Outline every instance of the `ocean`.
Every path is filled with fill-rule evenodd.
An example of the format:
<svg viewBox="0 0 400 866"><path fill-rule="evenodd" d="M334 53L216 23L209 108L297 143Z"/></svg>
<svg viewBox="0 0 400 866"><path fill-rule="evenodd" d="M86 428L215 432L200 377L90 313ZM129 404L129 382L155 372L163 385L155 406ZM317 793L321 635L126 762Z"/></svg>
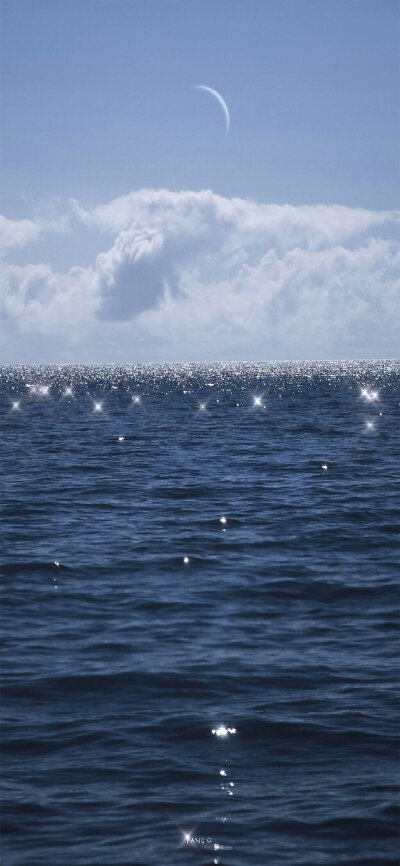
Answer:
<svg viewBox="0 0 400 866"><path fill-rule="evenodd" d="M398 508L396 484L398 471L399 362L367 362L17 367L2 367L3 576L2 580L3 696L3 866L268 866L370 866L399 863L398 810Z"/></svg>

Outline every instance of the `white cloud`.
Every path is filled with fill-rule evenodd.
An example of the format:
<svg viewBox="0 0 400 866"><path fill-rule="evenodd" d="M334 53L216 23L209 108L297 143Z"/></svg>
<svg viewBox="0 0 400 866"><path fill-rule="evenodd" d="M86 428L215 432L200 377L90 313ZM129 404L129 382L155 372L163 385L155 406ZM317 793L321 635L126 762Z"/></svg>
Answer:
<svg viewBox="0 0 400 866"><path fill-rule="evenodd" d="M242 243L251 242L269 237L279 240L280 244L292 245L304 242L315 244L339 242L374 226L389 222L400 223L400 211L375 212L371 210L334 205L307 205L301 206L265 204L238 198L227 199L208 190L197 192L188 191L176 192L163 189L159 190L143 189L115 199L109 203L92 209L85 209L76 202L70 203L73 211L81 221L97 227L114 235L126 229L142 230L151 226L156 230L176 234L191 227L193 235L208 235L217 227L226 238L239 230Z"/></svg>
<svg viewBox="0 0 400 866"><path fill-rule="evenodd" d="M11 265L3 269L3 279L4 289L2 301L2 310L4 318L14 327L24 333L33 333L46 334L67 332L74 340L81 329L96 312L100 303L95 272L90 268L73 267L66 275L54 273L48 265L28 265L24 267Z"/></svg>
<svg viewBox="0 0 400 866"><path fill-rule="evenodd" d="M273 249L254 265L243 264L233 281L203 284L188 280L183 297L168 298L159 309L142 315L144 326L154 336L170 333L178 344L184 341L187 351L195 344L206 347L205 358L216 344L226 357L250 357L296 358L319 357L375 356L382 353L392 355L396 353L400 307L400 257L398 247L391 242L371 240L364 246L349 251L340 245L317 251L296 248L281 256Z"/></svg>
<svg viewBox="0 0 400 866"><path fill-rule="evenodd" d="M16 247L25 246L30 243L37 240L40 236L41 232L40 226L34 221L29 219L16 220L12 220L0 215L0 248L4 249Z"/></svg>
<svg viewBox="0 0 400 866"><path fill-rule="evenodd" d="M79 222L112 236L112 241L90 269L74 267L66 274L55 274L48 265L10 266L6 271L5 312L15 331L61 335L67 357L69 343L75 340L72 359L76 359L83 328L105 359L126 359L152 352L154 360L169 358L323 357L394 356L397 344L396 323L400 313L399 244L391 238L399 222L399 212L382 212L323 205L297 207L262 204L235 198L227 199L210 192L173 192L166 190L140 190L90 210L73 201L63 223L74 217L79 232Z"/></svg>
<svg viewBox="0 0 400 866"><path fill-rule="evenodd" d="M27 219L13 220L0 215L0 250L4 250L13 248L24 247L41 239L47 234L58 233L63 233L68 230L70 223L70 216L68 212L60 216L52 216L45 218L39 216L34 219Z"/></svg>

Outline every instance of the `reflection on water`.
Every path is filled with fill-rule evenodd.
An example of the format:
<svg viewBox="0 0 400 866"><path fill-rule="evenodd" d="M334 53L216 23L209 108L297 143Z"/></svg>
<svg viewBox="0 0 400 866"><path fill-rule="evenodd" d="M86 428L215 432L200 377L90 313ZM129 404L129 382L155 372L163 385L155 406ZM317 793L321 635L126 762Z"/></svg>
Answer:
<svg viewBox="0 0 400 866"><path fill-rule="evenodd" d="M217 863L221 866L323 866L396 863L397 826L395 809L397 720L394 707L397 672L397 433L399 364L380 362L2 368L3 501L4 776L4 861L13 866L133 866Z"/></svg>

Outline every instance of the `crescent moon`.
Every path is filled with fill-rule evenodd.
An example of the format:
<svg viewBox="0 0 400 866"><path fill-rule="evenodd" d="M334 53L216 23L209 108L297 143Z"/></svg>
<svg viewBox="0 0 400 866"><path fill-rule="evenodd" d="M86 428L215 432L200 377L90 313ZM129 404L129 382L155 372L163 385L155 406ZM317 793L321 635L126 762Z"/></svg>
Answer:
<svg viewBox="0 0 400 866"><path fill-rule="evenodd" d="M216 91L216 90L204 85L194 85L192 89L200 89L205 91L211 94L219 103L223 110L225 116L226 126L226 136L229 132L230 122L230 117L227 105L221 94Z"/></svg>

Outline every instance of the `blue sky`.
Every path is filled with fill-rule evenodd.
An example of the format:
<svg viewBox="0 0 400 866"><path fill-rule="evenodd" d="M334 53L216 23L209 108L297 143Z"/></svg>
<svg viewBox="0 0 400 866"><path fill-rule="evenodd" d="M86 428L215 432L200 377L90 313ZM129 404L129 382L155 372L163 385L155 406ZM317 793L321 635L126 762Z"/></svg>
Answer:
<svg viewBox="0 0 400 866"><path fill-rule="evenodd" d="M44 305L49 294L67 291L62 278L76 267L89 271L73 295L86 295L99 256L121 245L120 231L130 231L137 218L132 210L129 224L118 219L107 239L95 208L144 189L199 192L208 189L225 201L212 216L219 225L234 198L279 206L344 206L352 211L391 212L398 206L398 172L399 4L364 0L272 2L205 0L126 2L118 0L3 1L2 208L9 232L15 232L6 261L14 268L50 266L52 275L35 272L34 285L26 283L27 270L7 272L9 291L25 296L23 304L10 301L7 293L6 319L15 318L12 349L5 341L4 359L18 360L65 360L108 360L129 360L133 340L141 360L184 359L194 340L183 337L178 325L197 284L225 286L227 306L236 306L225 284L248 294L249 320L261 299L252 297L240 268L257 266L272 248L278 258L291 250L278 234L262 243L259 236L242 238L236 222L227 255L211 255L203 274L195 235L192 262L188 248L171 283L171 263L163 253L163 272L158 258L155 266L159 283L151 296L155 318L164 304L164 325L172 334L168 344L157 337L157 327L140 304L127 304L135 313L118 336L115 325L104 325L104 309L113 307L110 285L116 286L116 308L122 298L114 272L101 275L99 293L85 326L86 338L64 331L61 342L45 331L45 315L24 317L27 306ZM198 355L235 357L257 356L304 354L310 342L305 335L304 348L291 344L290 331L275 322L273 339L268 329L273 315L265 310L266 339L250 330L238 337L238 324L210 320L194 351ZM356 301L344 324L350 334L341 342L338 333L329 353L387 353L387 342L371 341L372 318L384 304L383 298L362 311L364 336L350 346L351 323L361 304ZM155 209L165 249L170 228L164 202L156 201L140 220L140 232L153 233ZM362 235L353 227L348 238L326 237L324 243L360 248L377 236L375 227L368 236L362 219ZM221 92L230 108L231 130L225 137L222 109L208 94L190 89L195 84L206 84ZM137 253L136 235L124 266L124 290L136 294L138 274L128 271ZM397 218L389 217L380 224L380 241L395 238ZM313 248L315 241L310 235L292 241L298 245ZM71 215L71 199L78 200L81 210ZM21 221L32 221L37 229L25 227L24 241ZM232 248L239 250L235 272ZM292 217L297 226L302 219L300 211ZM392 299L394 264L390 269ZM375 279L363 273L364 284ZM316 340L314 353L323 351ZM204 234L204 224L193 229ZM40 280L40 298L34 295Z"/></svg>

